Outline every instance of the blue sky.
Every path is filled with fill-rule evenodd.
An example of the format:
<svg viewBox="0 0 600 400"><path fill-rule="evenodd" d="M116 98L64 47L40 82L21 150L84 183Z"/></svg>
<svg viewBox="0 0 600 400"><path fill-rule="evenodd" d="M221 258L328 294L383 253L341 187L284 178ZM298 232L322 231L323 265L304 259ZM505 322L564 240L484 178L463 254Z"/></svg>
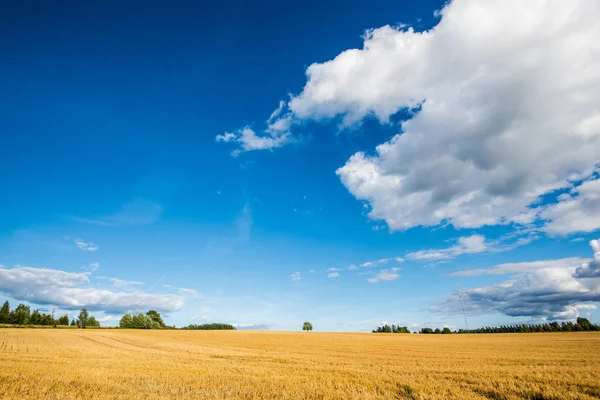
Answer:
<svg viewBox="0 0 600 400"><path fill-rule="evenodd" d="M600 178L600 103L597 46L599 9L593 1L523 5L520 1L456 2L357 2L227 2L212 6L166 2L9 4L0 17L1 51L0 95L0 293L14 304L20 301L71 313L85 305L110 326L125 312L159 308L169 324L225 322L248 328L299 329L306 319L321 331L369 330L383 322L436 327L465 325L456 290L460 282L470 326L587 317L599 322L600 278Z"/></svg>

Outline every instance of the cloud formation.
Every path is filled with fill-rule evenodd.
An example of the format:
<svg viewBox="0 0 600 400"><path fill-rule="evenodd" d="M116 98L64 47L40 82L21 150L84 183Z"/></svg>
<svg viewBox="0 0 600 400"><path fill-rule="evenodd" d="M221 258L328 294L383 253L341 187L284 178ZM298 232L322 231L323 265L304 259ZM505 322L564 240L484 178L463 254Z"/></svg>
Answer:
<svg viewBox="0 0 600 400"><path fill-rule="evenodd" d="M594 251L594 259L590 262L584 262L578 266L574 265L570 259L547 261L545 266L540 264L545 262L527 263L521 264L528 269L518 272L509 280L496 284L476 288L472 288L462 291L465 307L469 313L489 313L498 312L511 316L521 316L557 319L569 319L577 317L581 310L587 310L596 308L594 302L600 301L600 244L596 239L589 243ZM460 313L460 306L457 296L453 296L442 303L436 310L448 313ZM505 264L492 268L490 273L515 271L515 264Z"/></svg>
<svg viewBox="0 0 600 400"><path fill-rule="evenodd" d="M292 281L298 281L302 279L301 274L300 272L295 272L289 276L292 278Z"/></svg>
<svg viewBox="0 0 600 400"><path fill-rule="evenodd" d="M328 278L336 278L340 276L341 275L337 272L332 272L327 275Z"/></svg>
<svg viewBox="0 0 600 400"><path fill-rule="evenodd" d="M217 142L232 143L237 143L240 148L233 151L231 155L235 156L239 155L241 152L259 150L267 150L281 147L291 141L291 136L289 132L285 132L275 131L269 132L265 135L257 135L253 129L249 127L245 127L234 133L228 132L221 135L217 135L215 139Z"/></svg>
<svg viewBox="0 0 600 400"><path fill-rule="evenodd" d="M166 312L178 310L185 304L181 296L165 294L152 294L139 291L129 292L117 292L91 287L89 276L85 273L75 273L52 269L45 269L30 267L17 266L10 269L0 268L0 291L14 299L39 304L47 304L70 310L86 307L91 310L114 312L141 311L151 309Z"/></svg>
<svg viewBox="0 0 600 400"><path fill-rule="evenodd" d="M114 286L121 287L125 287L138 285L142 285L144 283L136 281L131 281L114 278L108 278L108 279Z"/></svg>
<svg viewBox="0 0 600 400"><path fill-rule="evenodd" d="M76 245L80 250L93 252L98 250L99 248L98 246L93 244L94 243L87 242L82 239L74 239L74 242Z"/></svg>
<svg viewBox="0 0 600 400"><path fill-rule="evenodd" d="M389 269L386 269L382 270L372 278L368 278L367 281L371 283L377 283L383 281L389 281L394 280L399 278L401 276L396 272L400 270L398 268L393 268Z"/></svg>
<svg viewBox="0 0 600 400"><path fill-rule="evenodd" d="M570 257L568 258L549 260L543 260L528 262L507 263L496 265L490 268L478 269L471 269L459 271L450 274L450 276L461 277L468 277L486 275L502 275L523 273L536 270L550 268L565 268L579 266L587 260L579 257Z"/></svg>
<svg viewBox="0 0 600 400"><path fill-rule="evenodd" d="M600 228L597 167L600 144L600 71L600 24L600 4L595 0L549 1L497 0L453 0L439 12L440 22L429 31L417 32L406 26L386 26L366 31L362 48L343 51L332 60L310 65L306 72L307 81L301 93L280 104L267 122L266 144L252 145L248 149L271 148L285 144L280 133L305 120L340 120L341 127L359 127L364 118L373 118L387 125L399 111L409 116L399 125L399 134L378 146L373 155L358 151L336 173L351 194L370 205L369 217L374 220L384 220L392 231L421 226L453 225L458 228L477 228L485 225L518 224L546 221L546 232L564 234L576 231L590 232ZM539 207L540 198L557 190L572 189L575 183L587 178L592 180L574 189L578 196L560 201L556 207ZM222 141L238 140L244 146L243 131L223 136ZM254 140L253 130L246 135Z"/></svg>
<svg viewBox="0 0 600 400"><path fill-rule="evenodd" d="M485 252L490 249L490 245L482 235L474 234L474 235L458 238L456 245L443 249L433 249L423 250L407 254L406 258L411 260L422 261L434 261L451 259L464 254L472 254Z"/></svg>

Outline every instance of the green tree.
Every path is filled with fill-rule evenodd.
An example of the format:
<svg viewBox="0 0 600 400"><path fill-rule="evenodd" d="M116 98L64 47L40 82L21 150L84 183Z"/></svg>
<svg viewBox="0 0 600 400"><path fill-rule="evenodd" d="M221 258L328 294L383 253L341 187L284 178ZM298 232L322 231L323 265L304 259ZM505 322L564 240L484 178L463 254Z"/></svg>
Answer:
<svg viewBox="0 0 600 400"><path fill-rule="evenodd" d="M154 326L154 322L151 318L141 313L137 314L132 317L133 326L131 327L138 329L152 329Z"/></svg>
<svg viewBox="0 0 600 400"><path fill-rule="evenodd" d="M146 316L152 319L156 328L164 328L165 324L162 318L161 317L160 313L154 310L151 310L146 313Z"/></svg>
<svg viewBox="0 0 600 400"><path fill-rule="evenodd" d="M442 334L450 334L452 333L450 329L448 327L444 327L442 331Z"/></svg>
<svg viewBox="0 0 600 400"><path fill-rule="evenodd" d="M89 314L86 308L82 308L82 310L81 310L77 320L77 326L79 326L81 328L86 328L88 322Z"/></svg>
<svg viewBox="0 0 600 400"><path fill-rule="evenodd" d="M86 322L86 326L91 327L100 327L100 323L98 322L94 316L90 316L87 320Z"/></svg>
<svg viewBox="0 0 600 400"><path fill-rule="evenodd" d="M133 328L133 319L131 314L129 313L127 313L122 316L122 317L119 324L120 328Z"/></svg>
<svg viewBox="0 0 600 400"><path fill-rule="evenodd" d="M75 319L73 319L70 324L70 326L77 326L77 323Z"/></svg>
<svg viewBox="0 0 600 400"><path fill-rule="evenodd" d="M5 301L3 305L0 309L0 324L4 324L9 323L10 315L10 309L9 302Z"/></svg>
<svg viewBox="0 0 600 400"><path fill-rule="evenodd" d="M41 325L42 316L40 314L38 309L35 309L31 314L29 319L28 324L33 325Z"/></svg>
<svg viewBox="0 0 600 400"><path fill-rule="evenodd" d="M313 329L313 327L311 323L309 322L304 322L302 330L303 329L305 331L312 331Z"/></svg>
<svg viewBox="0 0 600 400"><path fill-rule="evenodd" d="M69 318L68 314L63 315L65 316L60 317L57 321L58 325L62 325L67 326L69 325Z"/></svg>
<svg viewBox="0 0 600 400"><path fill-rule="evenodd" d="M23 304L19 304L10 314L9 319L10 323L14 324L21 325L27 324L30 316L30 307Z"/></svg>

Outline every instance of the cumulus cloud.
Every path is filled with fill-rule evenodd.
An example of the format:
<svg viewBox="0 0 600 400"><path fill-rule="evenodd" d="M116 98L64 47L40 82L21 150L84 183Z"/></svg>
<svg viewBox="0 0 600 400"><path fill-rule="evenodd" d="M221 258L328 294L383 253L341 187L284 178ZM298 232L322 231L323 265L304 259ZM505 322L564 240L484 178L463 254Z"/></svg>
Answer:
<svg viewBox="0 0 600 400"><path fill-rule="evenodd" d="M231 154L235 156L243 151L266 150L281 147L291 141L291 136L289 132L281 131L283 127L282 121L278 121L266 134L260 135L256 133L253 129L247 126L234 133L228 132L216 136L216 142L233 143L237 143L240 148L236 150Z"/></svg>
<svg viewBox="0 0 600 400"><path fill-rule="evenodd" d="M399 125L399 134L377 147L375 153L356 152L336 173L353 196L370 204L369 218L385 221L391 230L404 230L417 226L452 225L460 229L500 224L527 224L540 220L538 204L542 196L594 175L600 146L600 59L600 23L600 3L594 0L547 1L497 0L453 0L441 10L439 23L429 31L417 32L411 28L386 26L366 31L362 48L343 51L332 60L310 65L306 72L307 80L302 92L279 106L268 122L268 126L290 126L298 121L341 119L341 126L359 126L363 118L374 118L385 124L391 121L390 117L402 110L409 117ZM587 232L600 228L596 183L582 185L576 198L561 201L542 215L548 232L568 233L574 230Z"/></svg>
<svg viewBox="0 0 600 400"><path fill-rule="evenodd" d="M98 250L100 248L92 243L88 242L87 242L82 239L74 239L74 242L76 245L80 250L93 252Z"/></svg>
<svg viewBox="0 0 600 400"><path fill-rule="evenodd" d="M473 288L462 291L465 307L469 313L487 313L498 312L511 316L521 316L560 319L576 318L581 310L587 310L596 308L594 302L600 301L600 244L596 241L591 241L591 245L595 252L593 261L583 263L579 266L573 266L572 262L555 260L547 263L545 267L530 262L525 273L517 273L512 279L499 283L482 287ZM453 296L442 303L436 310L451 313L460 313L460 306L457 296ZM499 268L506 270L514 270L513 266Z"/></svg>
<svg viewBox="0 0 600 400"><path fill-rule="evenodd" d="M548 221L542 229L548 233L554 235L564 235L575 232L592 232L600 228L600 179L584 181L581 185L574 187L570 192L565 194L559 198L559 202L544 209L540 214L541 218Z"/></svg>
<svg viewBox="0 0 600 400"><path fill-rule="evenodd" d="M328 278L336 278L340 276L341 275L337 272L332 272L327 275Z"/></svg>
<svg viewBox="0 0 600 400"><path fill-rule="evenodd" d="M110 312L121 312L152 309L167 312L178 310L185 304L180 296L151 294L139 291L129 292L117 292L89 287L90 279L86 273L75 273L52 269L17 266L10 269L0 268L0 292L5 294L15 299L40 304L49 304L65 309L78 309L82 307L86 307L91 310L98 310Z"/></svg>
<svg viewBox="0 0 600 400"><path fill-rule="evenodd" d="M367 281L371 283L377 283L381 281L389 281L394 280L399 278L401 276L396 272L400 270L398 268L393 268L389 269L386 269L382 270L372 278L368 278Z"/></svg>
<svg viewBox="0 0 600 400"><path fill-rule="evenodd" d="M298 281L302 279L301 277L301 273L299 272L295 272L289 276L292 278L292 281Z"/></svg>
<svg viewBox="0 0 600 400"><path fill-rule="evenodd" d="M576 278L600 278L600 244L599 240L590 240L590 245L594 251L594 258L591 262L582 263L576 270L574 276Z"/></svg>

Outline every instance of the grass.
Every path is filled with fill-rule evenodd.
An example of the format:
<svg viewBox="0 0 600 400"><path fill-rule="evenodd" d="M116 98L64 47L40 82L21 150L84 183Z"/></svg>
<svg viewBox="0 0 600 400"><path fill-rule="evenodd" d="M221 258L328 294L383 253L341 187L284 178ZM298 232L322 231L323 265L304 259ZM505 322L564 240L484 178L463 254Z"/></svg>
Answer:
<svg viewBox="0 0 600 400"><path fill-rule="evenodd" d="M586 399L600 398L600 333L495 334L485 335L437 335L224 331L169 331L38 329L0 329L0 398L61 398L99 399L118 398L161 399L165 398L228 399Z"/></svg>

